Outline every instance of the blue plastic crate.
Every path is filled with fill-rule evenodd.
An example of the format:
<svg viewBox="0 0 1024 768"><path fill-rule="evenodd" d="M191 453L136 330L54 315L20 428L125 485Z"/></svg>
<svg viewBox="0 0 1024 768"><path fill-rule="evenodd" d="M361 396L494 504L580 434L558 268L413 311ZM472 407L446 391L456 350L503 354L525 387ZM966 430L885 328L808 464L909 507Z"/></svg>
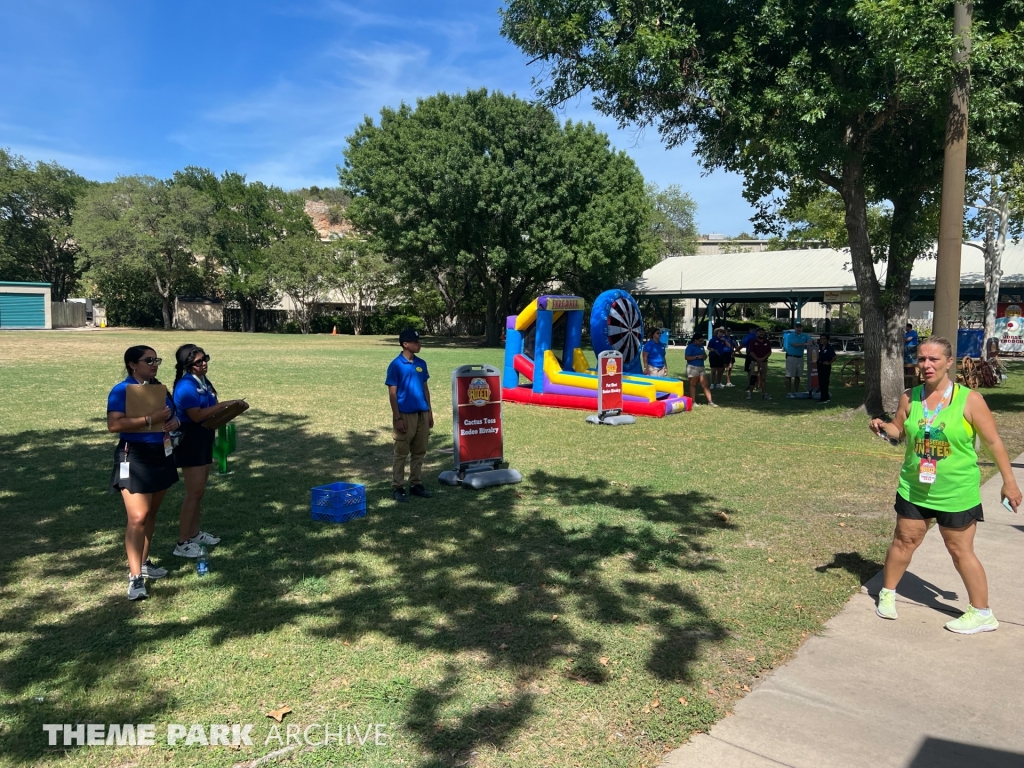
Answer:
<svg viewBox="0 0 1024 768"><path fill-rule="evenodd" d="M356 518L364 517L366 513L366 504L365 489L364 485L338 482L327 485L311 488L311 499L312 519L316 521L341 523Z"/></svg>

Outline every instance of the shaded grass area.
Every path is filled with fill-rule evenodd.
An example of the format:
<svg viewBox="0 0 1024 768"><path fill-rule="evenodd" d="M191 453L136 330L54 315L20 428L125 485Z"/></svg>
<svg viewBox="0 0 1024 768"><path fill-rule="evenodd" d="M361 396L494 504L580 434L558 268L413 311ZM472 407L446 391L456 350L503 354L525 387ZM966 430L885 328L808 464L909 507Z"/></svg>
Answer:
<svg viewBox="0 0 1024 768"><path fill-rule="evenodd" d="M110 332L88 333L0 335L0 505L6 552L0 568L0 763L231 765L275 750L265 713L285 703L294 709L285 724L383 724L388 734L385 746L349 744L299 750L286 757L291 765L651 766L668 750L727 713L733 701L821 626L877 568L886 543L899 453L868 435L865 417L849 411L858 393L836 389L835 407L794 401L745 402L740 389L715 391L723 406L615 430L587 427L580 412L506 406L507 458L525 474L524 484L476 493L436 486L434 499L398 505L389 500L390 418L381 380L396 347L389 339ZM210 374L225 398L247 394L254 408L239 422L239 445L229 476L213 478L204 507L204 528L225 537L213 554L211 576L199 581L190 563L172 558L182 484L169 492L155 535L154 558L173 571L141 605L126 602L121 501L105 493L114 441L104 430L105 393L118 378L117 359L129 344L150 343L166 358L185 340L202 344L213 357ZM451 432L449 370L468 361L500 364L500 351L426 343L423 354L431 367L437 428L431 439L430 474L447 468ZM156 723L157 747L48 748L42 724L53 723ZM367 484L368 516L340 526L309 520L309 488L335 479ZM254 747L168 747L163 737L168 723L253 723ZM999 413L999 425L1016 425L1019 439L1019 412Z"/></svg>

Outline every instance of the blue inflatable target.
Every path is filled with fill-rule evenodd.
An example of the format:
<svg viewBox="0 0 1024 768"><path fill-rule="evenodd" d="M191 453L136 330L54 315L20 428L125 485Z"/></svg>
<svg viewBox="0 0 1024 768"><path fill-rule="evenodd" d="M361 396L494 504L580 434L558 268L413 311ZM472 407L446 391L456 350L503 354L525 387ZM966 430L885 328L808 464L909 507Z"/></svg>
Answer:
<svg viewBox="0 0 1024 768"><path fill-rule="evenodd" d="M620 289L611 289L600 294L594 303L591 315L590 330L593 347L596 354L610 350L618 351L622 354L624 371L628 373L641 373L641 350L643 343L643 321L638 305L630 294Z"/></svg>

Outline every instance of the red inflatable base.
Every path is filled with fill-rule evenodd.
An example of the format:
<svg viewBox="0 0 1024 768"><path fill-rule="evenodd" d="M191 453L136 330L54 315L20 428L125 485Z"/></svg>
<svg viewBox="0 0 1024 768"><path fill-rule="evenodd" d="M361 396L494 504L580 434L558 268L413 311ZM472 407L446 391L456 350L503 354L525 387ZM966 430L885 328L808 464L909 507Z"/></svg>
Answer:
<svg viewBox="0 0 1024 768"><path fill-rule="evenodd" d="M503 400L527 404L588 411L592 412L596 411L596 397L575 396L558 394L535 394L532 389L526 386L520 386L510 389L503 389L502 394ZM626 401L623 404L623 412L632 415L639 415L660 418L666 416L666 403L662 401L648 402ZM683 397L686 412L692 409L692 405L690 399Z"/></svg>

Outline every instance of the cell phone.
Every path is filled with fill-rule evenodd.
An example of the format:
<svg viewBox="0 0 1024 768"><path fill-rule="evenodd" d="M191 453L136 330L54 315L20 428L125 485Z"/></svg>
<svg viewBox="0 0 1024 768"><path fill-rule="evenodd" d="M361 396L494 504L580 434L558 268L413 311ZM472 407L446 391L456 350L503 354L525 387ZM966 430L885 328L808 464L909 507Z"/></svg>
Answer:
<svg viewBox="0 0 1024 768"><path fill-rule="evenodd" d="M1009 499L1004 497L1002 500L1002 504L1009 512L1013 513L1014 511L1011 503Z"/></svg>

